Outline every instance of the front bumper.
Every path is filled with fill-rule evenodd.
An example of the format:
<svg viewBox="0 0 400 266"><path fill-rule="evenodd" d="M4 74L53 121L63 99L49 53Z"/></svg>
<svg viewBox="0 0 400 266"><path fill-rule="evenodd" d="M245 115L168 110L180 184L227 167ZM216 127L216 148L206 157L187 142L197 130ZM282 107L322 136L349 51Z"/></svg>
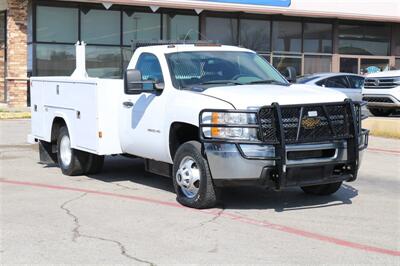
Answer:
<svg viewBox="0 0 400 266"><path fill-rule="evenodd" d="M361 121L363 117L361 113L361 103L355 103L347 99L346 102L280 106L276 103L262 107L257 112L242 110L235 111L223 110L225 112L240 112L256 114L258 126L251 120L248 124L240 125L213 124L209 122L210 112L222 112L220 110L203 110L200 114L200 139L203 143L206 156L210 166L211 173L216 184L232 181L255 181L260 184L278 189L293 186L305 186L344 181L354 181L357 177L361 159L361 151L367 147L369 130L361 129ZM211 138L209 133L211 127L247 127L258 128L258 141L241 141ZM203 116L206 123L202 122ZM313 119L309 117L318 117Z"/></svg>
<svg viewBox="0 0 400 266"><path fill-rule="evenodd" d="M295 144L286 146L285 162L285 181L277 183L276 175L279 173L279 159L276 155L275 148L271 145L238 144L230 143L204 143L204 148L214 182L218 185L240 184L245 183L262 185L272 187L282 187L301 186L355 180L357 171L362 159L363 150L367 148L368 144L368 130L363 130L359 136L359 140L357 169L348 169L352 165L350 161L348 146L346 141L337 141L329 143ZM307 157L292 158L294 154L305 154L316 151L325 156L305 158Z"/></svg>
<svg viewBox="0 0 400 266"><path fill-rule="evenodd" d="M397 109L400 108L400 101L395 97L391 95L385 94L364 94L363 96L363 100L367 102L367 106L371 108L393 108Z"/></svg>

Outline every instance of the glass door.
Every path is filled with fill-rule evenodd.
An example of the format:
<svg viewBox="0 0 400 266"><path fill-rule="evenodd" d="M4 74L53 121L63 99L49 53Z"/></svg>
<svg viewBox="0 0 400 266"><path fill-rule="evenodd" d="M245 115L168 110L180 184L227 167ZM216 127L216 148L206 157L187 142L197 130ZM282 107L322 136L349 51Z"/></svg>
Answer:
<svg viewBox="0 0 400 266"><path fill-rule="evenodd" d="M359 59L357 58L341 57L340 60L340 72L349 73L359 74Z"/></svg>

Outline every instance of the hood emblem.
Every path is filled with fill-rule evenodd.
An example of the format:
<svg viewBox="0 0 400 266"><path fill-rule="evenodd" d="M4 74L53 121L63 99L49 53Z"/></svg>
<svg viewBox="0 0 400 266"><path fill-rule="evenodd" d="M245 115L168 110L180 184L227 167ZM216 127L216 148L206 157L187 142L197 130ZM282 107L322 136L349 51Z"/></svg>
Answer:
<svg viewBox="0 0 400 266"><path fill-rule="evenodd" d="M302 127L306 129L313 129L319 125L320 125L321 121L321 119L317 117L305 117L307 118L303 118L301 122Z"/></svg>
<svg viewBox="0 0 400 266"><path fill-rule="evenodd" d="M379 86L380 84L380 80L378 79L374 79L373 83L375 86Z"/></svg>

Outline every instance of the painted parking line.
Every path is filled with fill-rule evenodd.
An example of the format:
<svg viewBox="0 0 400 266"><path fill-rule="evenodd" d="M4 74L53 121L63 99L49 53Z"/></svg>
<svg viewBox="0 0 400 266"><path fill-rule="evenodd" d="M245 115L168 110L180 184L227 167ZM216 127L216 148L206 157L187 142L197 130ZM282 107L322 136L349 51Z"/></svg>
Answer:
<svg viewBox="0 0 400 266"><path fill-rule="evenodd" d="M400 256L400 251L371 246L324 235L287 226L254 219L224 211L214 209L198 210L185 207L175 202L171 202L154 199L146 197L137 196L120 194L86 189L38 183L18 181L0 178L0 183L7 184L40 188L78 192L82 192L95 195L107 196L117 198L132 200L136 201L188 210L196 212L200 212L205 214L214 215L218 214L222 217L230 219L230 220L246 224L253 225L301 237L315 240L340 246L368 252L376 253L394 256Z"/></svg>

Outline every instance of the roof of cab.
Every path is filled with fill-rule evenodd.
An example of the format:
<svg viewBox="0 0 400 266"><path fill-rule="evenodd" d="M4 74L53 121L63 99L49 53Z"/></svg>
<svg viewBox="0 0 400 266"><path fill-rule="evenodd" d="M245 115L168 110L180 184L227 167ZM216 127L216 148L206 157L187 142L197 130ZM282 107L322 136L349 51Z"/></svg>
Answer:
<svg viewBox="0 0 400 266"><path fill-rule="evenodd" d="M171 44L167 45L156 45L139 47L135 50L140 51L152 52L157 51L166 54L170 53L183 52L207 51L221 51L244 52L249 52L256 53L253 51L248 49L235 46L224 45L212 44Z"/></svg>

